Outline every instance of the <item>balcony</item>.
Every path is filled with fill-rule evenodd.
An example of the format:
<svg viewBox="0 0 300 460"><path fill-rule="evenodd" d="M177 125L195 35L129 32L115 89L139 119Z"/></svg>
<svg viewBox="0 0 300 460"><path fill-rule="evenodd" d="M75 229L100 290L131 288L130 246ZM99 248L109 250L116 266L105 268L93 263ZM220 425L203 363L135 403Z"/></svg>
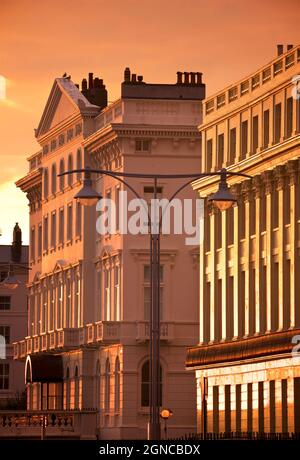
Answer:
<svg viewBox="0 0 300 460"><path fill-rule="evenodd" d="M95 323L96 334L95 338L97 342L101 342L108 343L118 342L120 339L120 322L113 322L108 321L104 322L99 322Z"/></svg>
<svg viewBox="0 0 300 460"><path fill-rule="evenodd" d="M41 438L42 436L47 439L60 438L87 439L96 439L96 433L97 411L93 409L88 410L72 411L0 411L0 438L10 439L31 438Z"/></svg>
<svg viewBox="0 0 300 460"><path fill-rule="evenodd" d="M160 325L160 340L168 342L173 340L174 338L174 324L169 322L161 322ZM136 340L139 342L145 342L149 340L150 330L149 322L145 321L141 322L137 322L137 333Z"/></svg>
<svg viewBox="0 0 300 460"><path fill-rule="evenodd" d="M78 328L64 328L66 329L61 329L56 331L57 337L57 348L66 348L70 349L78 347L80 342L79 339L79 335L80 329Z"/></svg>
<svg viewBox="0 0 300 460"><path fill-rule="evenodd" d="M17 342L13 344L13 353L14 359L24 359L27 355L44 352L48 352L58 353L56 352L75 349L86 346L97 346L100 342L109 344L120 341L120 322L114 322L106 321L87 324L86 326L78 328L64 328L45 333L38 335L30 336L26 337L24 341Z"/></svg>

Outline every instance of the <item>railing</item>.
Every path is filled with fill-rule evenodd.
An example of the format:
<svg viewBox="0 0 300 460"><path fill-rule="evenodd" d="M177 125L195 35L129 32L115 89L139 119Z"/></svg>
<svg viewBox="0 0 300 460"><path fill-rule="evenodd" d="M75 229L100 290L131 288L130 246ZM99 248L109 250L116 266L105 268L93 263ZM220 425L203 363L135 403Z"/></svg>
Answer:
<svg viewBox="0 0 300 460"><path fill-rule="evenodd" d="M138 322L137 325L137 333L136 340L140 342L146 341L149 340L150 332L150 328L149 323L148 321L144 321L142 322ZM169 322L161 322L160 325L160 339L162 340L169 341L173 340L174 336L174 324Z"/></svg>
<svg viewBox="0 0 300 460"><path fill-rule="evenodd" d="M14 359L22 359L26 358L26 355L43 352L55 352L64 349L75 349L81 346L91 345L95 345L99 342L105 342L109 343L118 342L120 339L120 322L108 321L103 322L91 323L83 327L77 328L65 328L56 330L46 333L42 333L38 335L26 337L24 341L15 342L13 345L13 353Z"/></svg>
<svg viewBox="0 0 300 460"><path fill-rule="evenodd" d="M272 63L259 70L255 75L251 75L245 80L238 82L227 89L226 92L223 91L214 95L210 98L204 101L205 109L205 115L208 115L224 106L225 104L229 104L240 97L249 92L255 90L291 67L300 62L300 47L294 48L294 49L278 57L272 61Z"/></svg>
<svg viewBox="0 0 300 460"><path fill-rule="evenodd" d="M120 322L106 321L102 322L99 322L95 323L96 331L95 341L100 342L98 341L110 343L113 342L118 342L120 339Z"/></svg>
<svg viewBox="0 0 300 460"><path fill-rule="evenodd" d="M97 410L93 409L78 411L24 411L0 411L0 438L31 437L35 438L40 437L67 437L91 439L95 439L96 435L96 430Z"/></svg>
<svg viewBox="0 0 300 460"><path fill-rule="evenodd" d="M209 432L205 434L203 433L190 433L184 436L175 438L167 438L170 440L183 440L187 441L204 440L260 440L300 440L300 433L282 433L248 432L221 432L219 433Z"/></svg>

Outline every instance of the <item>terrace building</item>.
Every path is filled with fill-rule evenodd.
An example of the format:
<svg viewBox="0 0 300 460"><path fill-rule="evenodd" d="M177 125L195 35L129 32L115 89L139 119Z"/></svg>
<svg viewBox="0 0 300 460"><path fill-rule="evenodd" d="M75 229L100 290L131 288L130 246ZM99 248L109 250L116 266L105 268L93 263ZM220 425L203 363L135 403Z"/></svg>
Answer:
<svg viewBox="0 0 300 460"><path fill-rule="evenodd" d="M300 107L297 87L300 71L300 47L290 45L284 53L282 45L278 47L278 57L250 75L204 101L204 119L199 128L202 139L201 169L213 172L225 166L228 171L248 173L253 179L228 178L229 186L238 199L237 205L226 211L217 211L206 204L203 223L204 239L200 246L200 334L198 347L189 347L186 364L187 368L195 371L197 386L197 403L198 431L204 433L254 432L263 433L300 433L300 366L299 353L292 353L300 338L300 291L298 285L300 277L300 149ZM194 182L193 187L203 198L216 190L216 179L206 178Z"/></svg>
<svg viewBox="0 0 300 460"><path fill-rule="evenodd" d="M27 292L26 285L28 278L28 246L22 245L22 231L16 223L13 233L13 241L11 245L0 245L0 409L4 409L10 407L17 407L21 408L24 399L22 394L25 390L24 375L24 366L19 362L13 361L13 342L20 340L27 334ZM11 286L5 283L9 272L14 274L17 281L17 285Z"/></svg>
<svg viewBox="0 0 300 460"><path fill-rule="evenodd" d="M148 84L126 69L120 99L107 106L107 92L102 80L89 74L88 83L84 78L81 89L67 76L55 80L41 120L35 133L42 150L29 157L29 173L16 183L28 195L30 207L30 274L28 291L29 301L29 327L28 336L14 345L14 358L26 361L26 377L28 396L28 410L61 414L73 428L67 436L108 439L145 438L149 416L149 314L150 296L149 235L121 234L118 221L115 234L100 235L96 231L96 207L84 208L73 200L82 183L82 173L58 177L64 171L88 166L117 171L158 173L195 172L199 170L200 135L197 127L202 120L201 101L206 96L200 73L179 72L176 84ZM198 319L198 247L185 245L185 234L161 236L161 368L162 406L169 407L175 413L169 424L169 435L176 436L194 431L196 423L194 376L185 371L185 348L197 343ZM95 177L94 186L104 197L113 199L119 209L119 196L125 187L110 177ZM153 191L153 185L150 181L131 179L130 183L147 202ZM163 180L158 184L160 196L168 198L179 186L180 182ZM189 186L179 194L180 198L197 198ZM127 200L135 198L130 191ZM47 429L49 437L52 429L50 425Z"/></svg>

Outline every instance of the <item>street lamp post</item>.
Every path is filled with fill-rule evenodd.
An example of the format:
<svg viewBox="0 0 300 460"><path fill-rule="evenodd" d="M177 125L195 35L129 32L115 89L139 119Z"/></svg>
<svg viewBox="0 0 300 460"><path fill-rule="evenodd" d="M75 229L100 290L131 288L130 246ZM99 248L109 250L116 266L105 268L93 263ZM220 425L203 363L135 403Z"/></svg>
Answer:
<svg viewBox="0 0 300 460"><path fill-rule="evenodd" d="M151 301L149 322L150 330L149 342L150 346L150 390L149 394L150 398L150 417L148 437L152 440L159 440L161 436L160 419L161 388L160 381L160 271L160 240L161 224L162 220L159 216L155 205L154 214L154 220L148 212L148 224L150 232L150 282ZM212 176L220 176L219 190L208 199L220 210L228 209L236 200L229 191L227 184L227 176L240 176L249 178L250 176L242 173L228 172L225 168L217 172L209 172L185 174L162 174L128 173L108 170L94 169L87 167L83 169L68 170L57 176L79 173L84 173L83 186L80 190L74 197L84 205L95 205L102 197L97 191L93 190L91 175L93 173L113 177L127 187L138 199L142 199L138 192L128 183L127 178L146 179L153 179L153 199L157 200L158 189L157 184L160 179L188 179L173 194L170 199L170 203L180 191L197 179Z"/></svg>

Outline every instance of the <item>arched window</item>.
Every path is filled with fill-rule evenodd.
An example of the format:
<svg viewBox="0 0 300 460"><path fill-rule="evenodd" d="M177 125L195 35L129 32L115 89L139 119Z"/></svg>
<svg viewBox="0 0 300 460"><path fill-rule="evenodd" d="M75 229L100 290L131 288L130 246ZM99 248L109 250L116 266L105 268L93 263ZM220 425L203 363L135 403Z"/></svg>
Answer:
<svg viewBox="0 0 300 460"><path fill-rule="evenodd" d="M75 383L74 400L74 407L75 409L79 409L79 381L78 368L76 365L74 377Z"/></svg>
<svg viewBox="0 0 300 460"><path fill-rule="evenodd" d="M82 160L81 149L78 149L77 151L76 168L77 169L81 169L82 167ZM77 173L77 180L80 180L82 175L81 173Z"/></svg>
<svg viewBox="0 0 300 460"><path fill-rule="evenodd" d="M150 402L150 369L149 360L147 360L143 365L141 371L141 406L144 407L148 407ZM160 364L160 406L162 406L162 368Z"/></svg>
<svg viewBox="0 0 300 460"><path fill-rule="evenodd" d="M100 386L101 372L101 368L99 360L97 362L95 380L95 406L99 411L101 402L101 397L100 390L101 390Z"/></svg>
<svg viewBox="0 0 300 460"><path fill-rule="evenodd" d="M115 396L115 412L119 412L120 410L120 362L118 357L117 356L115 363Z"/></svg>
<svg viewBox="0 0 300 460"><path fill-rule="evenodd" d="M63 191L65 182L65 176L60 176L60 180L59 183L60 187L60 191ZM65 172L64 159L62 159L60 160L60 164L59 173L61 174Z"/></svg>
<svg viewBox="0 0 300 460"><path fill-rule="evenodd" d="M52 166L51 177L51 190L52 194L55 194L56 192L56 184L57 178L56 169L56 165L55 162Z"/></svg>
<svg viewBox="0 0 300 460"><path fill-rule="evenodd" d="M69 410L70 408L70 375L69 366L66 371L66 385L65 402L65 406L66 410Z"/></svg>
<svg viewBox="0 0 300 460"><path fill-rule="evenodd" d="M105 368L105 395L104 408L106 412L108 412L110 408L110 363L108 358L107 357Z"/></svg>
<svg viewBox="0 0 300 460"><path fill-rule="evenodd" d="M72 170L73 168L73 158L72 154L69 154L68 159L68 170ZM71 186L73 182L73 174L69 174L68 177L68 185Z"/></svg>
<svg viewBox="0 0 300 460"><path fill-rule="evenodd" d="M48 170L48 168L45 168L44 171L44 198L46 199L48 198L49 188Z"/></svg>

